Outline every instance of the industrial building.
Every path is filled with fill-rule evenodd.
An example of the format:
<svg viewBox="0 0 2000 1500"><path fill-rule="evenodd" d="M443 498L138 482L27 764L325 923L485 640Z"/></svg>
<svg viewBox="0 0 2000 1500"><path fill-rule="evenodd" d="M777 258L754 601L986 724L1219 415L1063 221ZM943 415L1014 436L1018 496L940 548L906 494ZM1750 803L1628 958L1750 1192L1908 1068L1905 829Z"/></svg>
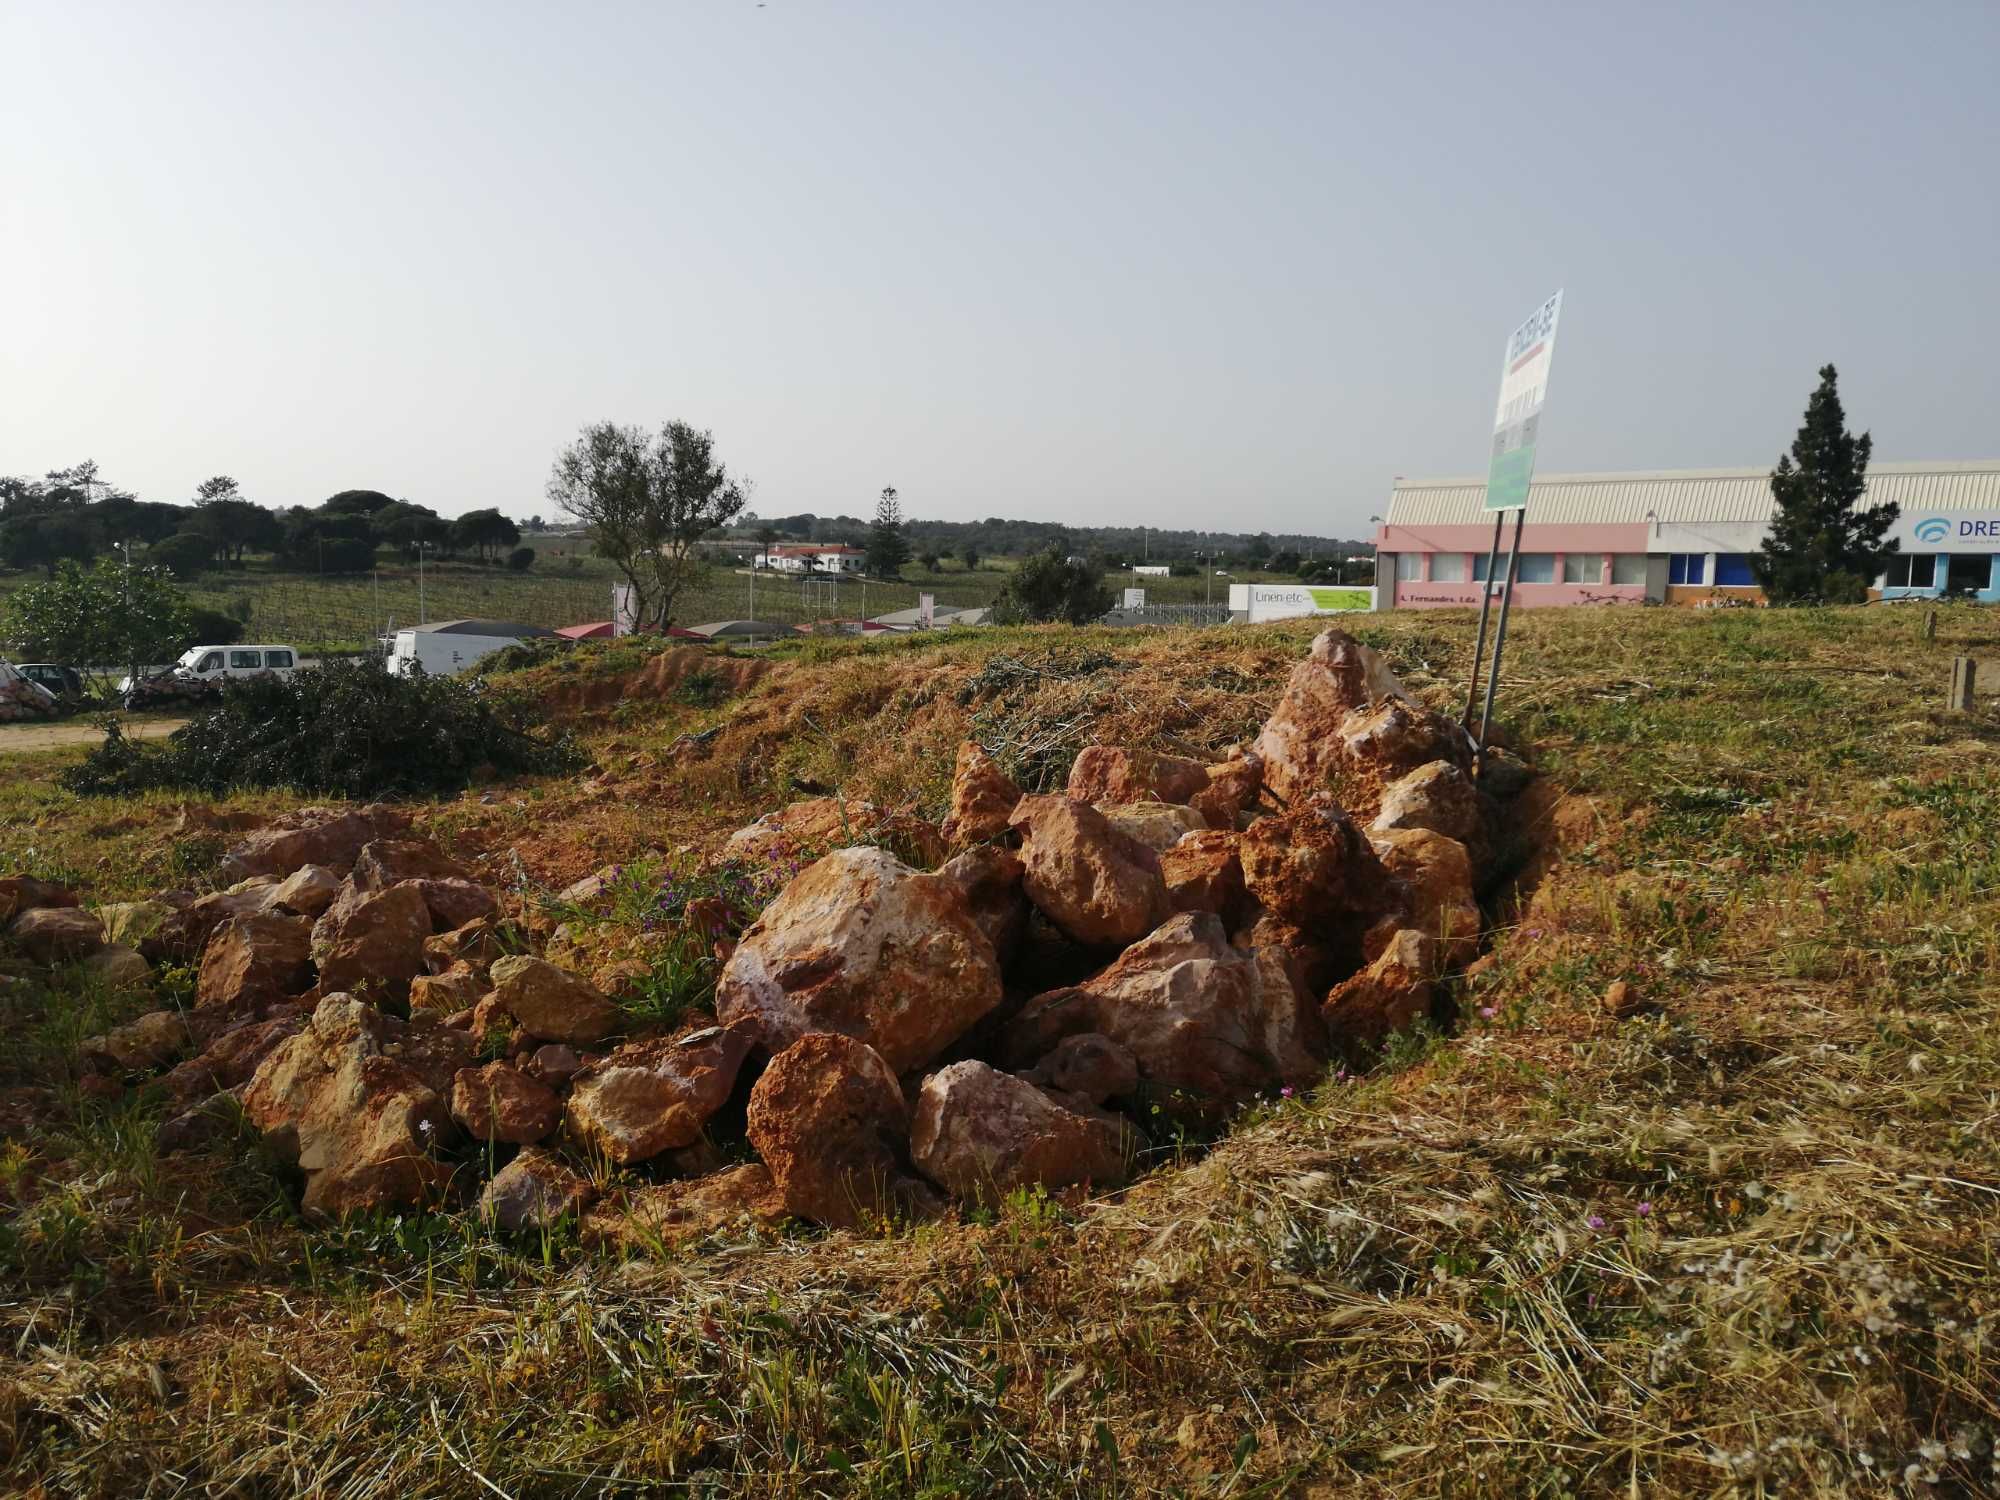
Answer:
<svg viewBox="0 0 2000 1500"><path fill-rule="evenodd" d="M1526 606L1648 601L1676 605L1762 601L1749 562L1767 534L1774 506L1768 468L1550 475L1533 481L1525 514L1515 602ZM1874 464L1868 471L1869 502L1894 501L1901 514L1889 533L1902 548L1871 592L1878 598L1965 596L2000 602L1994 559L2000 556L2000 461ZM1493 534L1493 515L1483 509L1485 479L1397 480L1376 534L1379 609L1478 604ZM1496 574L1503 576L1514 523L1509 515Z"/></svg>

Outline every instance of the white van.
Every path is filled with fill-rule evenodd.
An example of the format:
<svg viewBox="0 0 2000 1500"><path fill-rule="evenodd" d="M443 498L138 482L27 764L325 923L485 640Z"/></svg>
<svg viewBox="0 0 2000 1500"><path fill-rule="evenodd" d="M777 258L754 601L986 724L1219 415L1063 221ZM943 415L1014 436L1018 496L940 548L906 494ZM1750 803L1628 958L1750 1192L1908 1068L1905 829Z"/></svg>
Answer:
<svg viewBox="0 0 2000 1500"><path fill-rule="evenodd" d="M292 647L277 645L232 645L228 646L198 646L191 648L178 659L172 669L174 675L186 679L202 681L237 680L265 672L283 678L291 678L297 666L297 656Z"/></svg>

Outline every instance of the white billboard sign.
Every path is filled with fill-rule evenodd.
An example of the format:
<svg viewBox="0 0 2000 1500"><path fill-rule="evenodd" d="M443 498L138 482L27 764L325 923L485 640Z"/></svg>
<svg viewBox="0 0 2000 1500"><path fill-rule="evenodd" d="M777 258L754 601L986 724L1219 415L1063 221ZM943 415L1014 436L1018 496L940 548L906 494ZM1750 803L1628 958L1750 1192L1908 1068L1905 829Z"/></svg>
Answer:
<svg viewBox="0 0 2000 1500"><path fill-rule="evenodd" d="M1129 610L1145 608L1146 590L1142 588L1128 588L1123 589L1123 608Z"/></svg>
<svg viewBox="0 0 2000 1500"><path fill-rule="evenodd" d="M1295 617L1359 611L1372 611L1376 606L1376 589L1371 586L1331 586L1232 584L1228 593L1231 613L1244 615L1247 623L1259 623Z"/></svg>
<svg viewBox="0 0 2000 1500"><path fill-rule="evenodd" d="M1540 417L1544 406L1563 293L1559 290L1508 338L1495 420L1485 507L1489 512L1524 509L1534 468Z"/></svg>
<svg viewBox="0 0 2000 1500"><path fill-rule="evenodd" d="M628 585L612 585L612 635L623 636L633 633L636 627L636 610L633 588Z"/></svg>
<svg viewBox="0 0 2000 1500"><path fill-rule="evenodd" d="M927 630L934 628L935 612L935 595L928 593L922 593L919 600L920 620L920 627Z"/></svg>

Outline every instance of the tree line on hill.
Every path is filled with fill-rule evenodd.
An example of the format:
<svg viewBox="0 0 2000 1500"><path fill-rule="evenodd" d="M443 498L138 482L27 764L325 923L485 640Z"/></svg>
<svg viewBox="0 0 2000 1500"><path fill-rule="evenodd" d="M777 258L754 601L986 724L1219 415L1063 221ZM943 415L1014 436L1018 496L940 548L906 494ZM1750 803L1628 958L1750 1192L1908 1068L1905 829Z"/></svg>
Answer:
<svg viewBox="0 0 2000 1500"><path fill-rule="evenodd" d="M428 507L372 490L343 490L314 507L270 508L250 500L229 475L204 480L187 503L145 501L103 478L94 461L70 468L50 471L40 479L0 475L0 567L43 570L52 579L63 562L83 564L117 552L123 560L164 568L184 580L212 570L241 567L247 553L270 553L284 569L323 573L361 573L375 567L378 550L388 548L405 558L471 559L523 571L534 564L534 549L521 546L522 526L490 507L447 518ZM532 518L527 529L541 529L540 518Z"/></svg>

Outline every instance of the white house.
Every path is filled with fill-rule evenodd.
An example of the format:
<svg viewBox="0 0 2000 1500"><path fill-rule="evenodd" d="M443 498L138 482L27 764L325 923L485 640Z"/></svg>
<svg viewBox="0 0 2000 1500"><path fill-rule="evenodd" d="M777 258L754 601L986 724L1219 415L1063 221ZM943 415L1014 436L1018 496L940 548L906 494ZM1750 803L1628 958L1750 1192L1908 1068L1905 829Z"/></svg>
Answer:
<svg viewBox="0 0 2000 1500"><path fill-rule="evenodd" d="M847 544L775 544L767 551L753 557L753 567L795 574L811 573L841 576L860 575L865 569L865 552Z"/></svg>

